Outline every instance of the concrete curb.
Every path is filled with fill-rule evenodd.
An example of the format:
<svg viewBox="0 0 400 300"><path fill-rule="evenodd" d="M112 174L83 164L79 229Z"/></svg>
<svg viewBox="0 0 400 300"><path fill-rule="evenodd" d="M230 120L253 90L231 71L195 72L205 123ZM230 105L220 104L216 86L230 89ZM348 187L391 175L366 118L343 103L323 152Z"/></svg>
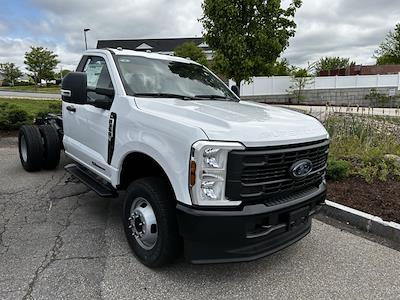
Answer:
<svg viewBox="0 0 400 300"><path fill-rule="evenodd" d="M323 214L354 226L363 231L374 234L381 237L391 240L395 242L400 243L400 224L393 222L388 222L383 220L379 217L371 215L343 205L327 200L326 201L326 205L323 206L322 211Z"/></svg>

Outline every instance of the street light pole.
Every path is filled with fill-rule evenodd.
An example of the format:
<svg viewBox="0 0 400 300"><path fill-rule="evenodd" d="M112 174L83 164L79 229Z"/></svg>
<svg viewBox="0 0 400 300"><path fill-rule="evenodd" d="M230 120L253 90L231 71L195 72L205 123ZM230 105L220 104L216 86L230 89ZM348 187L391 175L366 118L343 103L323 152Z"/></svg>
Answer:
<svg viewBox="0 0 400 300"><path fill-rule="evenodd" d="M85 28L84 30L83 28L84 33L85 47L86 51L88 49L87 44L87 39L86 32L90 31L90 29L89 28Z"/></svg>

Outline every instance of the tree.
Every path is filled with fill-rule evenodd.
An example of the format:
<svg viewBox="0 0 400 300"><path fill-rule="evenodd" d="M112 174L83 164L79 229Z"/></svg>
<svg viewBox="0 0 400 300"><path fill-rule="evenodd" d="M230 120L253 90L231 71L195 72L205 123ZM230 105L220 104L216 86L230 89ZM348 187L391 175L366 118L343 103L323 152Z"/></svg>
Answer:
<svg viewBox="0 0 400 300"><path fill-rule="evenodd" d="M22 73L18 67L13 63L3 63L5 64L0 64L0 71L3 73L5 81L9 83L13 86L14 86L15 82L15 80L21 76L22 76Z"/></svg>
<svg viewBox="0 0 400 300"><path fill-rule="evenodd" d="M57 79L61 79L65 77L65 76L71 72L71 70L67 69L62 69L61 71L55 74L55 78Z"/></svg>
<svg viewBox="0 0 400 300"><path fill-rule="evenodd" d="M292 0L286 9L281 7L281 0L204 0L202 5L204 16L199 20L203 23L205 40L215 53L214 60L215 67L221 73L235 81L238 87L243 80L249 81L252 76L271 75L273 66L280 54L287 48L289 38L294 36L296 25L293 19L296 11L301 5L301 0Z"/></svg>
<svg viewBox="0 0 400 300"><path fill-rule="evenodd" d="M195 61L203 65L207 65L207 58L205 54L202 49L199 48L195 43L191 42L186 42L174 48L174 54L177 56L185 58L189 58L194 61Z"/></svg>
<svg viewBox="0 0 400 300"><path fill-rule="evenodd" d="M318 74L322 71L329 71L346 68L356 64L354 63L356 62L350 61L350 58L332 57L324 57L317 61L317 62L315 66L316 74Z"/></svg>
<svg viewBox="0 0 400 300"><path fill-rule="evenodd" d="M301 103L299 102L305 98L302 94L303 91L308 84L312 84L314 82L315 78L313 74L315 73L315 63L313 64L309 64L307 68L301 68L293 67L291 72L292 80L291 78L292 84L289 88L288 92L293 96L294 96L298 104Z"/></svg>
<svg viewBox="0 0 400 300"><path fill-rule="evenodd" d="M41 47L35 47L31 46L31 51L25 53L25 60L24 62L27 66L27 70L31 72L32 77L36 83L40 83L42 79L43 80L48 81L54 79L54 70L59 62L57 54L45 48Z"/></svg>
<svg viewBox="0 0 400 300"><path fill-rule="evenodd" d="M287 76L291 75L291 67L287 59L285 58L283 59L275 62L275 63L272 68L271 75L276 76Z"/></svg>
<svg viewBox="0 0 400 300"><path fill-rule="evenodd" d="M400 22L396 26L394 31L390 31L387 35L384 42L382 42L378 50L376 50L374 56L377 60L377 65L390 64L400 64Z"/></svg>

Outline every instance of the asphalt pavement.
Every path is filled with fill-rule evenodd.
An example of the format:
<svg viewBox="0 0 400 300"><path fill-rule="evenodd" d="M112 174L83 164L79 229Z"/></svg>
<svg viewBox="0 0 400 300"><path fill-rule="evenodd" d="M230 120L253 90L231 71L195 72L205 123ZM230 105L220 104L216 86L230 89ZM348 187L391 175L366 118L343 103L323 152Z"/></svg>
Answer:
<svg viewBox="0 0 400 300"><path fill-rule="evenodd" d="M24 92L8 91L4 91L0 90L0 97L19 98L25 98L42 99L46 100L47 99L59 99L61 98L60 94L44 93Z"/></svg>
<svg viewBox="0 0 400 300"><path fill-rule="evenodd" d="M132 254L125 240L120 219L121 199L102 199L65 173L61 166L55 171L43 171L36 173L26 173L19 163L15 138L0 138L0 299L270 299L400 299L400 252L314 219L312 232L304 239L292 246L271 256L249 263L195 266L179 260L173 265L160 269L152 270L140 264Z"/></svg>

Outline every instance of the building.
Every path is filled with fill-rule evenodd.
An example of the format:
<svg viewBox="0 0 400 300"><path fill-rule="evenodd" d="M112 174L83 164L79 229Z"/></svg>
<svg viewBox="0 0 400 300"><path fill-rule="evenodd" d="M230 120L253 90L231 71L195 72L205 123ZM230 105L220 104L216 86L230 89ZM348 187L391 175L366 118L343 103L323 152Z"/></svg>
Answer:
<svg viewBox="0 0 400 300"><path fill-rule="evenodd" d="M111 40L99 40L97 44L97 49L104 48L116 48L120 47L124 49L134 50L139 51L146 51L169 55L173 55L175 48L187 42L191 42L195 44L204 51L208 60L212 60L212 55L213 53L210 47L205 43L203 38L161 38L159 39L133 39Z"/></svg>
<svg viewBox="0 0 400 300"><path fill-rule="evenodd" d="M21 82L28 83L32 81L32 79L27 73L23 73L22 76L21 76L16 80L19 82Z"/></svg>
<svg viewBox="0 0 400 300"><path fill-rule="evenodd" d="M367 66L359 65L354 65L347 68L333 70L327 71L321 71L318 76L344 76L365 75L383 75L400 74L400 65L365 65Z"/></svg>

